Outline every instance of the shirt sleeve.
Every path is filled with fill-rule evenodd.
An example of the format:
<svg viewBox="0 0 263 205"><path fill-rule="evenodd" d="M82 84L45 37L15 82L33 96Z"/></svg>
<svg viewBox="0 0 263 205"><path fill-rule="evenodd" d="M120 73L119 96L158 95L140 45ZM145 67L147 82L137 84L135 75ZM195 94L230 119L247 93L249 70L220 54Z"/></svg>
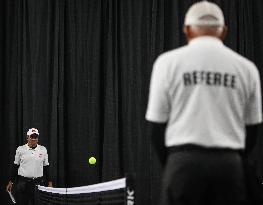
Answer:
<svg viewBox="0 0 263 205"><path fill-rule="evenodd" d="M170 108L168 98L168 94L166 74L167 70L167 64L163 59L159 57L154 64L152 73L151 78L149 96L148 105L146 113L146 120L153 122L162 123L167 121L169 117Z"/></svg>
<svg viewBox="0 0 263 205"><path fill-rule="evenodd" d="M19 165L20 165L21 155L20 147L19 146L16 150L15 159L14 164Z"/></svg>
<svg viewBox="0 0 263 205"><path fill-rule="evenodd" d="M246 105L245 120L246 125L249 125L258 124L262 122L262 107L261 88L260 77L257 69L256 67L253 71L252 69L250 80L250 88L251 86L250 92L251 90L248 101Z"/></svg>
<svg viewBox="0 0 263 205"><path fill-rule="evenodd" d="M45 149L45 153L44 157L43 166L48 166L49 164L48 158L48 154L46 148Z"/></svg>

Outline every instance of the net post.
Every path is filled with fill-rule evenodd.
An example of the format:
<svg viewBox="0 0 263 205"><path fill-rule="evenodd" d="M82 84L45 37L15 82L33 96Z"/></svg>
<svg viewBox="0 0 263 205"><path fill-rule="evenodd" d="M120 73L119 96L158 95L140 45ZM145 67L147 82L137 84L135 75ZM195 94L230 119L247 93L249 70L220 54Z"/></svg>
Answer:
<svg viewBox="0 0 263 205"><path fill-rule="evenodd" d="M126 191L125 196L125 205L135 205L135 174L127 174L125 175L126 179L126 188L125 193Z"/></svg>

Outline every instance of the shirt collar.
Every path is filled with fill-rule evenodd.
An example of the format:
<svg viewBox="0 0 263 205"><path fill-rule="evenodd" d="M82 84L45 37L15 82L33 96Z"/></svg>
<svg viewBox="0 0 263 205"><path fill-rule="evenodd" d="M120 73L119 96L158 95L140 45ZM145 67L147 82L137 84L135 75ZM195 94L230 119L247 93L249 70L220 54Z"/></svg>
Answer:
<svg viewBox="0 0 263 205"><path fill-rule="evenodd" d="M209 36L199 36L201 37L197 37L193 39L189 42L189 46L190 45L205 44L203 43L208 44L206 43L211 44L223 45L223 42L219 39L215 37Z"/></svg>
<svg viewBox="0 0 263 205"><path fill-rule="evenodd" d="M35 149L30 148L28 144L26 144L27 149L30 150L38 150L39 147L37 143L37 145Z"/></svg>

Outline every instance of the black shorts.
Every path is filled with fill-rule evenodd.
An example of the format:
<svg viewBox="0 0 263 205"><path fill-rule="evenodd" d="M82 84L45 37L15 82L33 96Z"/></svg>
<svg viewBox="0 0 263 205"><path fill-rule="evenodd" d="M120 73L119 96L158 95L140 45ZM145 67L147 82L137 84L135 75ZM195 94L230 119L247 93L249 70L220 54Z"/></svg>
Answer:
<svg viewBox="0 0 263 205"><path fill-rule="evenodd" d="M29 204L34 205L35 203L35 190L37 185L44 185L44 179L43 177L35 178L27 178L22 176L18 176L18 179L16 184L15 185L15 198L18 205L27 205Z"/></svg>

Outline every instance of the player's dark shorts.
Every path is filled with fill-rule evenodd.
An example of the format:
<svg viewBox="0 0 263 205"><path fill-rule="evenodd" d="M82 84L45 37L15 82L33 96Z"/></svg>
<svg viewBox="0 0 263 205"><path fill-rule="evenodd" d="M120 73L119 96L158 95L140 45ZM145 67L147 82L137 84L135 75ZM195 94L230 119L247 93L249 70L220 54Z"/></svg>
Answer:
<svg viewBox="0 0 263 205"><path fill-rule="evenodd" d="M44 185L44 179L43 177L35 178L28 178L20 176L18 176L18 179L16 184L15 185L15 195L16 201L18 205L27 205L29 204L34 205L35 203L35 198L34 200L35 195L35 191L36 185Z"/></svg>
<svg viewBox="0 0 263 205"><path fill-rule="evenodd" d="M191 145L183 146L170 148L170 152L164 172L160 202L159 205L242 205L247 204L247 191L245 183L245 179L242 159L238 151L227 149L209 149Z"/></svg>

